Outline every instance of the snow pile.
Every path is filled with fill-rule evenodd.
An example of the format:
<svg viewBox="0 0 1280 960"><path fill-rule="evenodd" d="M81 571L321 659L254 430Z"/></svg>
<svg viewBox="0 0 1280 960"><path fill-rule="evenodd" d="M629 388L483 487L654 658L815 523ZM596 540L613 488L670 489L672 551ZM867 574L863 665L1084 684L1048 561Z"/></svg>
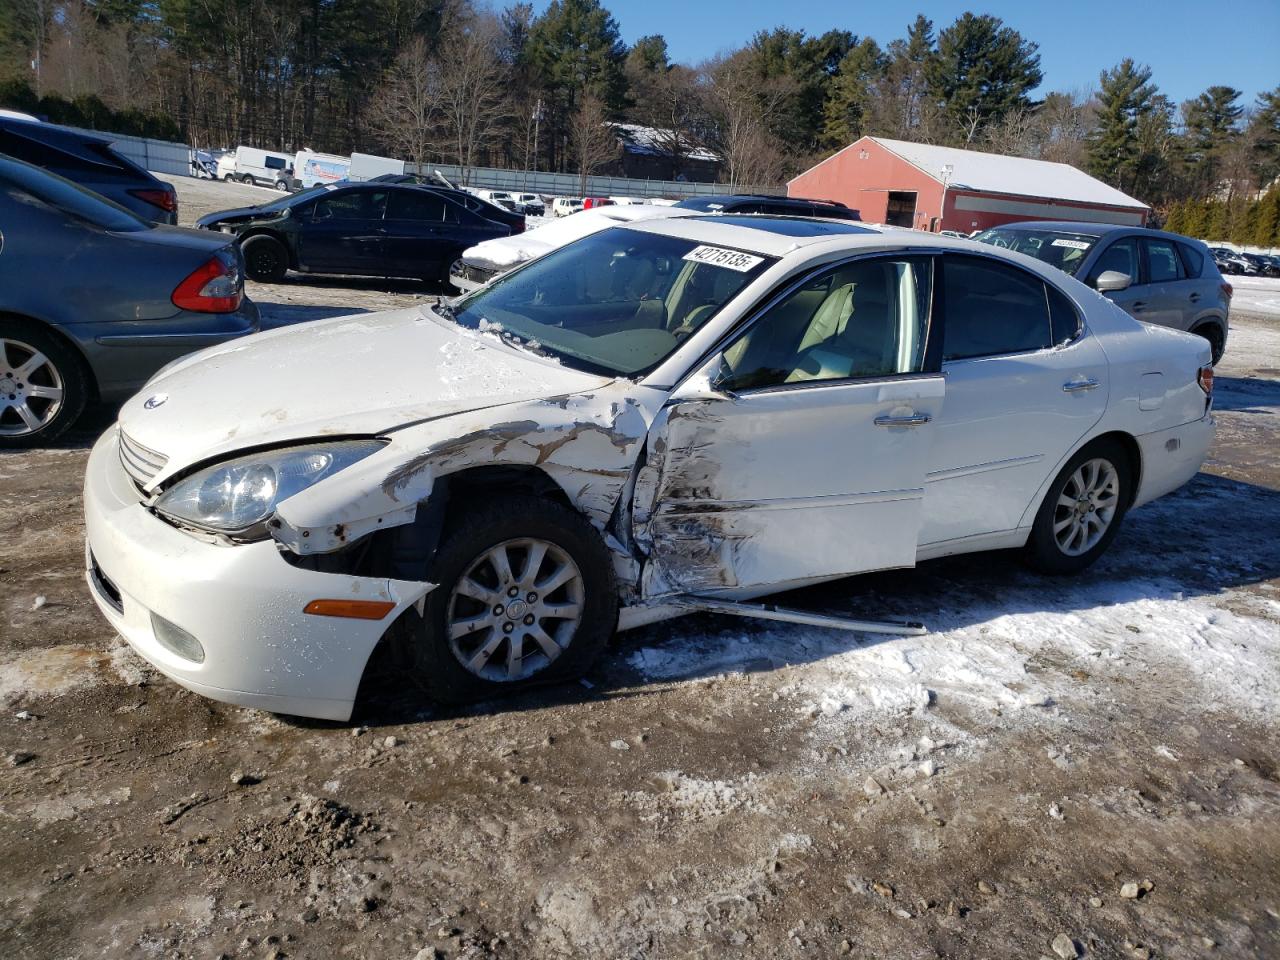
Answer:
<svg viewBox="0 0 1280 960"><path fill-rule="evenodd" d="M1224 278L1233 288L1233 295L1231 301L1231 313L1237 312L1270 317L1280 317L1280 278L1271 278L1236 276L1229 276ZM1234 327L1229 335L1228 350L1238 350L1237 338L1241 331Z"/></svg>
<svg viewBox="0 0 1280 960"><path fill-rule="evenodd" d="M708 780L687 776L679 771L667 771L656 775L653 782L657 792L631 791L624 795L627 800L641 810L641 819L646 821L665 820L674 816L684 820L707 820L740 810L757 811L763 809L756 795L759 786L757 777L751 773L739 781Z"/></svg>
<svg viewBox="0 0 1280 960"><path fill-rule="evenodd" d="M1272 619L1280 615L1280 602L1259 597L1248 605L1264 616L1243 615L1219 605L1217 596L1187 596L1164 581L1095 582L1066 588L1029 578L1009 587L996 604L974 603L952 594L936 598L941 608L924 616L934 632L921 637L865 639L857 635L802 627L760 626L714 633L680 633L681 622L671 624L672 640L633 652L628 664L650 681L786 668L776 699L795 699L798 711L821 725L923 713L934 705L963 704L983 710L1043 710L1071 700L1102 695L1086 678L1097 674L1145 680L1153 668L1163 675L1161 695L1228 705L1268 718L1280 714L1280 629Z"/></svg>

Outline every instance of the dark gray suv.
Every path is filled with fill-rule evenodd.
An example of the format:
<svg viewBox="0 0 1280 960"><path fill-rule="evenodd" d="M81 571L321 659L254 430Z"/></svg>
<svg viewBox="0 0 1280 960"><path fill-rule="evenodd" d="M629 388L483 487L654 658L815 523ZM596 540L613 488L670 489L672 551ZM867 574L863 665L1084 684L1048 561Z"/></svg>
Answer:
<svg viewBox="0 0 1280 960"><path fill-rule="evenodd" d="M987 230L973 238L977 241L1014 250L1051 264L1098 290L1137 319L1201 335L1210 342L1214 364L1218 362L1225 349L1229 329L1228 316L1232 288L1221 275L1208 248L1202 242L1172 233L1126 226L1080 222L1032 221L1009 224Z"/></svg>

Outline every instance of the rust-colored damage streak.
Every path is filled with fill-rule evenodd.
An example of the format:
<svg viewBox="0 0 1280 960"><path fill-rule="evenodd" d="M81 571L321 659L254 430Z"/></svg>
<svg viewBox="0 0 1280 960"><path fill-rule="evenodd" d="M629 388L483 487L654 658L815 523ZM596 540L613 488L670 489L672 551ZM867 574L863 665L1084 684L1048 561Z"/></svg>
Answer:
<svg viewBox="0 0 1280 960"><path fill-rule="evenodd" d="M722 419L714 413L714 403L691 402L672 409L664 426L654 432L649 459L637 481L636 517L643 522L637 539L648 548L657 568L648 570L647 593L679 591L738 586L741 552L750 544L750 533L741 529L734 514L717 508L720 461L708 454ZM657 485L651 497L647 491Z"/></svg>
<svg viewBox="0 0 1280 960"><path fill-rule="evenodd" d="M441 468L440 472L449 472L445 468L458 462L460 457L465 461L484 462L476 459L479 449L490 443L489 456L496 460L513 441L528 433L538 431L537 421L525 420L497 424L441 442L393 469L382 482L381 486L384 493L393 500L399 500L399 493L410 485L425 471L431 467Z"/></svg>
<svg viewBox="0 0 1280 960"><path fill-rule="evenodd" d="M569 398L543 402L538 406L551 412L545 420L528 419L494 424L440 442L392 470L381 483L382 492L392 500L420 496L427 475L443 476L477 465L526 465L541 468L566 491L574 504L602 530L628 477L635 452L645 433L645 424L638 407L631 401L612 404L606 416L594 419L588 398ZM609 444L589 443L589 438L599 436Z"/></svg>

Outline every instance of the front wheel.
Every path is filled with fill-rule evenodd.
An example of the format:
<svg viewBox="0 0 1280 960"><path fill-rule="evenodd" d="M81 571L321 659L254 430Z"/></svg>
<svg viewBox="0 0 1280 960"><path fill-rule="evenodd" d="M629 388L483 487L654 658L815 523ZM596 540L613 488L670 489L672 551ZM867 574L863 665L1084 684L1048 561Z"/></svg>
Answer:
<svg viewBox="0 0 1280 960"><path fill-rule="evenodd" d="M1088 445L1074 456L1055 478L1036 516L1026 548L1027 561L1036 569L1047 574L1068 574L1080 572L1097 560L1108 547L1118 531L1133 495L1133 473L1127 451L1115 440L1103 439Z"/></svg>
<svg viewBox="0 0 1280 960"><path fill-rule="evenodd" d="M616 624L617 601L610 557L596 531L581 515L562 505L532 496L510 496L489 502L458 504L458 519L447 528L425 577L438 586L427 595L422 618L401 634L401 658L418 683L435 699L453 703L474 702L578 677L588 669L606 643Z"/></svg>
<svg viewBox="0 0 1280 960"><path fill-rule="evenodd" d="M272 236L258 235L246 239L241 246L246 273L251 280L267 283L276 283L283 279L288 269L288 255L284 246Z"/></svg>

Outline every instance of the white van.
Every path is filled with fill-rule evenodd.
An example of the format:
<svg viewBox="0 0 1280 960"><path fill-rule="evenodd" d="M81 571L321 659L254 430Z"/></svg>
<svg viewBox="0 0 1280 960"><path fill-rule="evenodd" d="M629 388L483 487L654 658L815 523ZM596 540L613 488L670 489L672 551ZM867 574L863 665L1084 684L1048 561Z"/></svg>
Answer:
<svg viewBox="0 0 1280 960"><path fill-rule="evenodd" d="M491 203L513 212L523 212L517 210L516 200L510 192L484 189L475 189L470 191L475 195Z"/></svg>
<svg viewBox="0 0 1280 960"><path fill-rule="evenodd" d="M225 172L223 162L219 161L219 175L226 179L276 188L283 192L289 191L293 173L293 159L291 155L240 145L235 149L233 167Z"/></svg>
<svg viewBox="0 0 1280 960"><path fill-rule="evenodd" d="M296 190L308 189L314 186L334 183L349 179L350 159L342 156L319 153L305 148L297 153L293 161L293 177L291 183L292 188Z"/></svg>
<svg viewBox="0 0 1280 960"><path fill-rule="evenodd" d="M552 211L555 217L563 217L583 210L583 199L579 198L562 197L558 197L553 200Z"/></svg>
<svg viewBox="0 0 1280 960"><path fill-rule="evenodd" d="M400 175L406 173L404 160L352 152L351 156L348 175L348 179L357 182L369 181L376 177L389 174Z"/></svg>

